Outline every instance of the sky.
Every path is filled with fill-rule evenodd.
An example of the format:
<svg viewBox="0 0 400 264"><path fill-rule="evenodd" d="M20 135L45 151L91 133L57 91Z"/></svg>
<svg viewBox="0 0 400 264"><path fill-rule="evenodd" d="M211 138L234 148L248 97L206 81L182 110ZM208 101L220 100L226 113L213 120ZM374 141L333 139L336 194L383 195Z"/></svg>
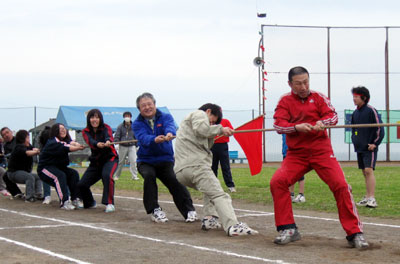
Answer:
<svg viewBox="0 0 400 264"><path fill-rule="evenodd" d="M159 106L166 106L171 109L195 109L207 102L217 103L225 110L258 110L258 70L252 63L258 52L261 24L339 26L400 26L398 14L400 1L346 1L218 0L189 1L185 0L21 0L8 1L0 0L0 82L1 88L0 127L9 126L14 130L33 128L33 105L38 108L37 123L43 122L56 115L59 105L86 106L133 106L137 96L144 92L153 92ZM336 72L375 72L379 74L332 74L332 104L339 110L354 108L350 92L351 86L364 85L371 90L371 104L380 109L385 108L384 87L384 53L385 30L353 30L331 29L331 71ZM311 89L327 93L326 74L318 74L326 71L326 29L293 29L264 27L265 66L268 73L266 109L272 112L281 94L289 91L286 72L293 66L302 65L310 70ZM391 29L389 50L391 75L390 80L391 89L390 104L391 109L400 109L396 87L399 82L400 64L400 29ZM256 13L267 13L267 18L258 18ZM232 120L238 126L242 120Z"/></svg>

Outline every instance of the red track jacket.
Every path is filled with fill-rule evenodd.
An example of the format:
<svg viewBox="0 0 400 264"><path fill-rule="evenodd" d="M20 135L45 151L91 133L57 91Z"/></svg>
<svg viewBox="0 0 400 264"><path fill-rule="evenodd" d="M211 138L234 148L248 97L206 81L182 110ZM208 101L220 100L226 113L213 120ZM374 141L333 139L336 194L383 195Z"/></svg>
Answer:
<svg viewBox="0 0 400 264"><path fill-rule="evenodd" d="M304 153L304 151L321 150L332 150L329 138L326 131L312 131L308 133L300 133L295 130L294 126L303 123L308 123L312 125L315 125L317 121L322 121L324 125L335 125L338 121L337 113L327 97L320 93L311 90L309 95L306 99L302 99L292 92L286 94L282 96L275 110L274 117L274 127L279 134L286 134L286 140L289 151Z"/></svg>

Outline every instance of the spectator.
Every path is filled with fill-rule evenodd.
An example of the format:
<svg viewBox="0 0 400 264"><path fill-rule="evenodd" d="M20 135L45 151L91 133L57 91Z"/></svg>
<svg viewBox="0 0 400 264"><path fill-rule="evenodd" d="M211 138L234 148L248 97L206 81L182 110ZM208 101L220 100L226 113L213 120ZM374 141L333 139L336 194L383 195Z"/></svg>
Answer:
<svg viewBox="0 0 400 264"><path fill-rule="evenodd" d="M221 136L217 136L211 149L213 154L212 169L216 177L218 176L218 163L220 163L224 181L230 192L236 192L235 185L233 181L230 167L229 152L228 141L229 143L229 137ZM228 119L222 119L220 124L224 127L228 127L233 129L232 125Z"/></svg>
<svg viewBox="0 0 400 264"><path fill-rule="evenodd" d="M366 206L371 208L375 208L378 206L375 198L375 188L376 182L374 174L378 151L378 147L384 137L385 133L383 127L372 127L368 128L352 128L352 141L354 145L355 152L357 153L358 166L362 171L365 179L366 187L366 194L362 200L356 204L359 206ZM370 124L383 123L375 108L369 105L370 95L369 90L362 86L352 88L353 100L357 108L352 115L351 124Z"/></svg>
<svg viewBox="0 0 400 264"><path fill-rule="evenodd" d="M118 148L119 162L118 167L114 175L114 180L118 180L120 176L123 166L124 166L126 157L128 157L130 171L132 176L132 180L139 180L137 175L136 160L136 143L132 142L130 143L125 143L119 144ZM118 127L113 139L117 142L122 141L134 140L135 138L132 128L132 114L129 112L125 112L123 115L124 120Z"/></svg>

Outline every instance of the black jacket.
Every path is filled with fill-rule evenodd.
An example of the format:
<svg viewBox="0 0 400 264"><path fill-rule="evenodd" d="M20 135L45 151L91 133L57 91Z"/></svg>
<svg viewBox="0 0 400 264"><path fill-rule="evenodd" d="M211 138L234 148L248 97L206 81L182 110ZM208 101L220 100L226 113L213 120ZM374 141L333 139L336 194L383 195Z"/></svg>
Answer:
<svg viewBox="0 0 400 264"><path fill-rule="evenodd" d="M384 137L385 133L383 127L373 127L369 128L352 128L352 141L354 145L355 152L364 152L368 151L368 144L374 144L378 147L382 141ZM382 121L375 108L374 108L368 104L364 104L361 108L357 108L352 115L351 124L363 124L382 123ZM378 150L378 148L375 149Z"/></svg>
<svg viewBox="0 0 400 264"><path fill-rule="evenodd" d="M86 127L82 132L83 137L85 141L91 149L91 155L89 158L90 166L99 166L104 165L107 161L112 160L118 159L118 155L113 144L110 147L100 148L97 147L97 143L101 142L105 143L107 141L114 142L112 130L107 124L100 128L95 132Z"/></svg>

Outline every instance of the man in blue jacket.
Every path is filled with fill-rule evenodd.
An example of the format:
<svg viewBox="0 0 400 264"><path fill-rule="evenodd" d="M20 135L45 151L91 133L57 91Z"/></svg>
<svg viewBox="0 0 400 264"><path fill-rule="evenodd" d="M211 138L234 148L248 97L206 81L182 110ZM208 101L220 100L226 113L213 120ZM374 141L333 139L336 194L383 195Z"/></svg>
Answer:
<svg viewBox="0 0 400 264"><path fill-rule="evenodd" d="M132 124L132 128L135 136L138 141L139 149L137 155L137 164L138 170L144 179L144 189L143 200L145 208L148 214L151 214L151 218L155 223L163 222L167 222L168 220L158 203L158 187L156 181L156 177L166 186L173 197L174 203L187 222L193 222L198 218L189 192L184 186L177 181L176 176L173 169L174 165L174 155L172 145L172 140L176 134L175 122L170 114L164 113L158 110L155 105L155 100L152 94L148 93L144 93L136 99L136 105L140 112L140 114Z"/></svg>
<svg viewBox="0 0 400 264"><path fill-rule="evenodd" d="M383 127L373 127L369 128L352 128L352 140L357 157L359 169L361 169L365 178L366 188L366 194L362 200L356 204L359 206L365 206L373 208L377 207L377 203L374 195L376 182L375 180L374 171L377 158L378 147L385 135ZM351 124L366 124L383 123L375 108L369 105L370 95L369 90L362 86L352 88L353 99L354 103L357 107L352 116Z"/></svg>

